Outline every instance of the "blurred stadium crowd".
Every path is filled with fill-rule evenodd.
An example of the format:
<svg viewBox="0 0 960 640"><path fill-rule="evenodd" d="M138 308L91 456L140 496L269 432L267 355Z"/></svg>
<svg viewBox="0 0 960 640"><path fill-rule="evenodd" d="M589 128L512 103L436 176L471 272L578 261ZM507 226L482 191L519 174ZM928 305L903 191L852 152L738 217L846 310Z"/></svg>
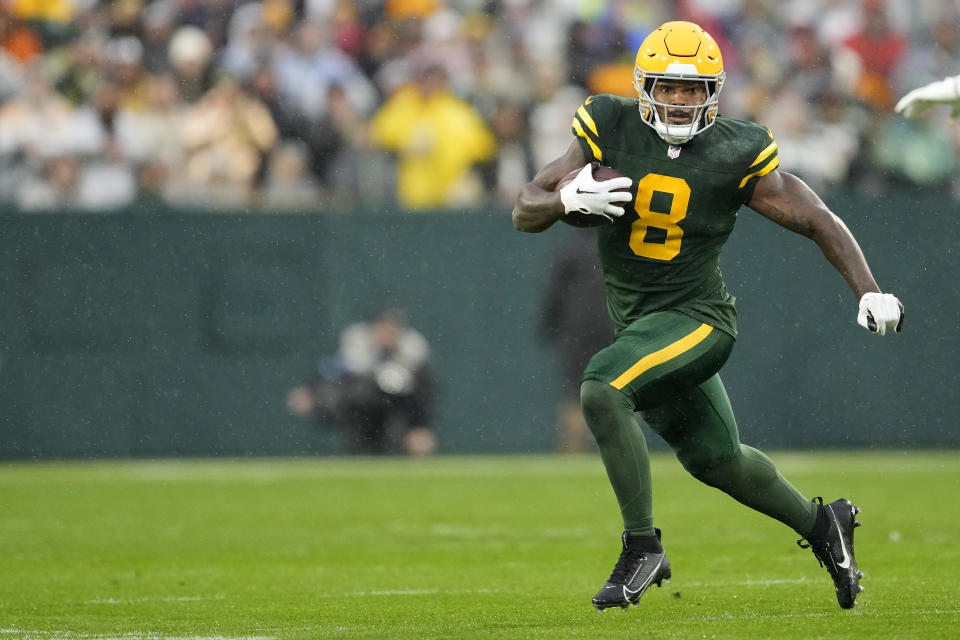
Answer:
<svg viewBox="0 0 960 640"><path fill-rule="evenodd" d="M651 0L645 1L539 0L0 0L0 200L7 211L118 210L133 204L145 212L179 208L240 211L358 211L397 207L412 210L509 204L535 170L567 148L573 111L589 93L635 95L630 83L635 50L649 31L668 19L689 19L702 24L719 42L729 76L721 98L721 115L758 121L772 128L780 146L781 165L827 193L838 187L874 193L913 184L960 197L955 180L960 136L942 108L915 122L894 115L892 105L908 90L960 70L960 0Z"/></svg>

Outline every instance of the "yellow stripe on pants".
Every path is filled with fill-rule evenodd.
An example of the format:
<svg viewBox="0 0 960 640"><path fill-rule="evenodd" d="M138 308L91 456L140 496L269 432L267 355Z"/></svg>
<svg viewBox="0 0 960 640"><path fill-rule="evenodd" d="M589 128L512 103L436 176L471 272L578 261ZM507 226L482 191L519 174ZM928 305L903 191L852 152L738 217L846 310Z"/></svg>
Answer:
<svg viewBox="0 0 960 640"><path fill-rule="evenodd" d="M645 356L633 365L620 376L609 384L619 390L651 368L664 363L691 349L705 339L714 328L710 325L702 324L699 328L677 341L659 350Z"/></svg>

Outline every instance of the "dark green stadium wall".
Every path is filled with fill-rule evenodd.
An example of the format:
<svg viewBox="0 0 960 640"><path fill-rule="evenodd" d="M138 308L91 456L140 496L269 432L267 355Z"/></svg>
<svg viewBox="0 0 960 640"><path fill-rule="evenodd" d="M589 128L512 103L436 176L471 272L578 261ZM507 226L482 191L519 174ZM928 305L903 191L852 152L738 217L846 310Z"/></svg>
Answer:
<svg viewBox="0 0 960 640"><path fill-rule="evenodd" d="M539 307L554 251L570 233L591 233L562 227L534 236L513 231L507 211L422 214L232 215L0 215L0 458L115 456L324 454L340 451L335 435L285 413L285 391L309 374L319 356L334 350L340 328L388 302L400 303L432 344L441 393L437 428L443 452L530 452L550 450L555 440L556 357L537 336ZM813 244L743 210L723 260L724 274L739 303L741 337L723 376L736 410L743 441L769 448L958 446L960 405L956 365L958 316L955 202L905 197L872 201L843 198L830 202L859 237L881 284L901 297L908 309L904 334L881 339L855 326L856 300Z"/></svg>

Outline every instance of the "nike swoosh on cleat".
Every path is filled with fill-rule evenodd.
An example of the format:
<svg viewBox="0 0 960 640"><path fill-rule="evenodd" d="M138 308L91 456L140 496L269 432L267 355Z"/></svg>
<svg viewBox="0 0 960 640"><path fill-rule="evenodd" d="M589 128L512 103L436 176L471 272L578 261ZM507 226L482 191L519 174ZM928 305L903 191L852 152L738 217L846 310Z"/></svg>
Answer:
<svg viewBox="0 0 960 640"><path fill-rule="evenodd" d="M625 597L628 598L644 590L650 584L662 565L662 558L661 560L651 573L647 581L640 585L637 589L633 590L629 589L626 585L623 585L623 592Z"/></svg>
<svg viewBox="0 0 960 640"><path fill-rule="evenodd" d="M843 561L838 563L837 566L844 569L850 568L851 564L850 556L846 548L842 533L839 527L839 520L837 520L838 524L838 537L840 541L841 550L843 554ZM832 506L830 508L832 513L836 516Z"/></svg>
<svg viewBox="0 0 960 640"><path fill-rule="evenodd" d="M622 586L624 596L629 599L631 597L643 591L647 587L651 584L649 582L642 585L638 588L634 590L629 589L626 585Z"/></svg>

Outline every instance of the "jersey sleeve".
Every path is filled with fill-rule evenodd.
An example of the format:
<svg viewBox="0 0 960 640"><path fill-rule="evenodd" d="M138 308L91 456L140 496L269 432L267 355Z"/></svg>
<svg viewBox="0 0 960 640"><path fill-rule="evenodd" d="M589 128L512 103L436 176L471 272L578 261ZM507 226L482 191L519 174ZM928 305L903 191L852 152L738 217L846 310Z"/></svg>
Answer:
<svg viewBox="0 0 960 640"><path fill-rule="evenodd" d="M589 96L574 114L572 125L572 131L580 145L588 162L595 161L603 163L603 125L609 116L610 106L603 95Z"/></svg>
<svg viewBox="0 0 960 640"><path fill-rule="evenodd" d="M769 129L763 128L764 135L758 135L756 144L747 157L753 157L752 162L744 169L738 187L742 201L746 203L751 199L759 178L773 171L779 165L778 146Z"/></svg>

